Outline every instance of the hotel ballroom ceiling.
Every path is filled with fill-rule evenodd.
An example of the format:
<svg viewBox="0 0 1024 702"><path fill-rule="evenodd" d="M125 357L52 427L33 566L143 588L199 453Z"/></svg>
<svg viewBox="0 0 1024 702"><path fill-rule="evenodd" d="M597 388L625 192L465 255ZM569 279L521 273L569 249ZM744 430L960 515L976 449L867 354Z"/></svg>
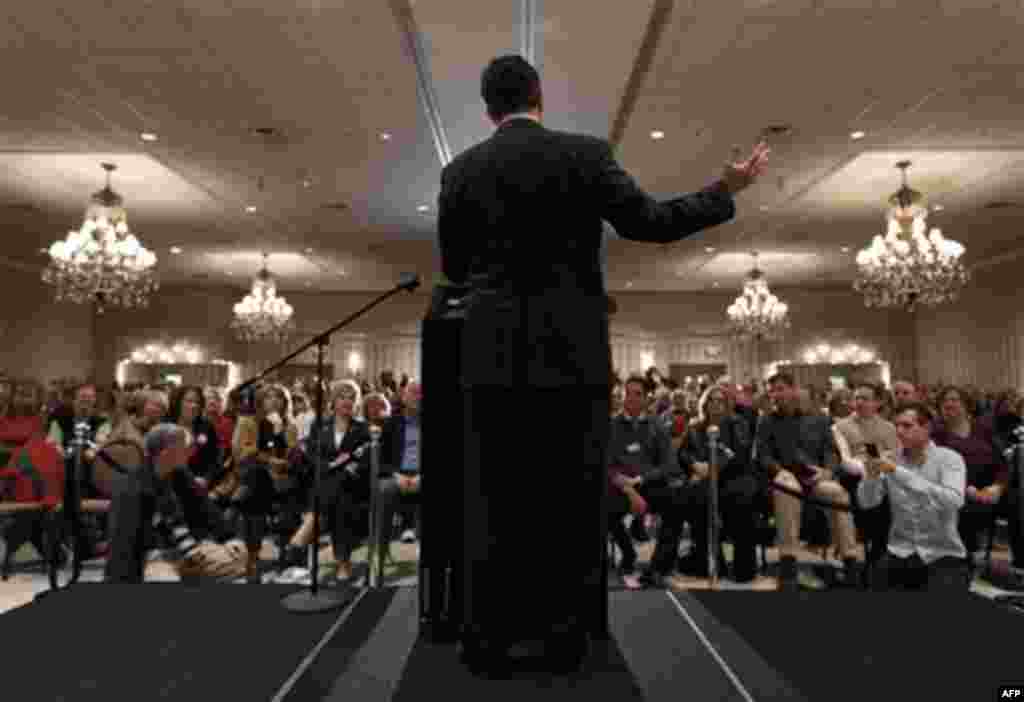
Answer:
<svg viewBox="0 0 1024 702"><path fill-rule="evenodd" d="M289 0L78 0L71 2L6 3L1 22L3 106L0 110L0 263L40 271L50 242L79 226L88 196L103 185L102 161L118 163L112 186L125 197L132 228L158 257L163 282L245 287L266 251L283 290L385 290L405 271L418 270L429 283L439 272L435 243L437 182L442 163L490 133L479 97L479 71L495 55L517 51L533 58L544 79L547 125L611 138L622 164L656 197L699 189L715 177L735 144L748 149L768 126L790 127L772 139L770 174L741 196L735 221L667 247L626 242L608 230L608 281L610 290L665 291L739 287L756 248L773 288L851 284L856 251L883 230L886 199L901 183L896 161L910 159L909 183L941 207L929 222L966 246L968 265L980 267L1024 249L1024 104L1019 91L1024 58L1024 0L636 0L602 3L580 0Z"/></svg>

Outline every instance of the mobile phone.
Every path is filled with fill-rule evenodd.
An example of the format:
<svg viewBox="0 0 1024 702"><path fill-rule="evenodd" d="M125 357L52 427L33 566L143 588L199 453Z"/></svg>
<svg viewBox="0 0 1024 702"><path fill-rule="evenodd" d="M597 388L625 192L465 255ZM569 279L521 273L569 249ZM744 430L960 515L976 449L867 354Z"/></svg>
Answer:
<svg viewBox="0 0 1024 702"><path fill-rule="evenodd" d="M879 451L877 445L873 443L866 443L865 446L866 453L869 458L875 459L879 459L880 457Z"/></svg>

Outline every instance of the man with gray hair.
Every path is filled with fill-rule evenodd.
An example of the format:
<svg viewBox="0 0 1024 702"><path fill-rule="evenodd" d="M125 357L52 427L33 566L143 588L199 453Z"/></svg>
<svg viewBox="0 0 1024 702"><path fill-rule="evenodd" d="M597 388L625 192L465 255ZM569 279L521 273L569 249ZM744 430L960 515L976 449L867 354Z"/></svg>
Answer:
<svg viewBox="0 0 1024 702"><path fill-rule="evenodd" d="M237 578L245 574L245 546L239 542L219 543L211 539L225 540L231 536L225 525L207 512L209 524L198 525L186 523L182 502L191 499L202 500L192 489L193 480L187 466L190 449L185 430L176 424L160 423L149 430L143 440L144 462L134 471L120 476L114 485L110 521L111 550L106 569L106 582L141 582L143 578L145 554L152 532L161 533L174 550L177 570L181 576L210 576L220 578ZM200 526L208 530L211 538L204 539L196 535Z"/></svg>

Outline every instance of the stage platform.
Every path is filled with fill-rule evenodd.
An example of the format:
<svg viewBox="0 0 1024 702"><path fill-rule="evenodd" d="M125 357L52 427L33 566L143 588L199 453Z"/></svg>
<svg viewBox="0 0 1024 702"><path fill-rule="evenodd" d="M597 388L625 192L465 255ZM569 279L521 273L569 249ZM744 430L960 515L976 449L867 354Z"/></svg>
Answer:
<svg viewBox="0 0 1024 702"><path fill-rule="evenodd" d="M298 586L246 585L147 584L141 585L78 584L1 615L5 697L22 702L107 702L120 699L372 702L434 700L437 696L498 701L595 700L718 700L742 702L788 700L857 702L867 699L992 700L999 685L1024 683L1024 613L970 593L951 598L924 594L879 594L851 591L799 592L673 591L610 592L611 640L595 646L582 671L566 678L545 674L527 663L498 679L474 678L458 661L455 646L431 644L418 638L416 587L352 590L348 608L320 614L291 614L279 602ZM528 607L511 589L509 607Z"/></svg>

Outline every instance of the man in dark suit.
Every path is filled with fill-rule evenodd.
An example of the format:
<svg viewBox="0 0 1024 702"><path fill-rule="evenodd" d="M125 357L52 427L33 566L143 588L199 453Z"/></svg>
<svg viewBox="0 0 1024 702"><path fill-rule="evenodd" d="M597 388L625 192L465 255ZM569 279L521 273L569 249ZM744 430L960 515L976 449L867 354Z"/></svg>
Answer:
<svg viewBox="0 0 1024 702"><path fill-rule="evenodd" d="M493 136L459 155L442 171L438 227L443 273L453 283L471 286L463 333L462 385L466 390L465 527L464 647L471 656L503 652L512 642L544 639L556 651L585 651L585 633L607 636L606 523L603 507L611 390L608 302L601 266L602 219L610 222L624 239L662 243L673 242L734 217L733 194L749 185L763 169L768 148L760 144L747 161L729 164L720 180L696 193L660 203L647 196L614 159L611 146L602 139L553 131L542 126L542 89L536 70L518 55L497 58L483 72L481 88L488 115L497 128ZM555 518L562 529L560 548L542 548ZM531 611L506 605L510 581L518 603L530 603Z"/></svg>

